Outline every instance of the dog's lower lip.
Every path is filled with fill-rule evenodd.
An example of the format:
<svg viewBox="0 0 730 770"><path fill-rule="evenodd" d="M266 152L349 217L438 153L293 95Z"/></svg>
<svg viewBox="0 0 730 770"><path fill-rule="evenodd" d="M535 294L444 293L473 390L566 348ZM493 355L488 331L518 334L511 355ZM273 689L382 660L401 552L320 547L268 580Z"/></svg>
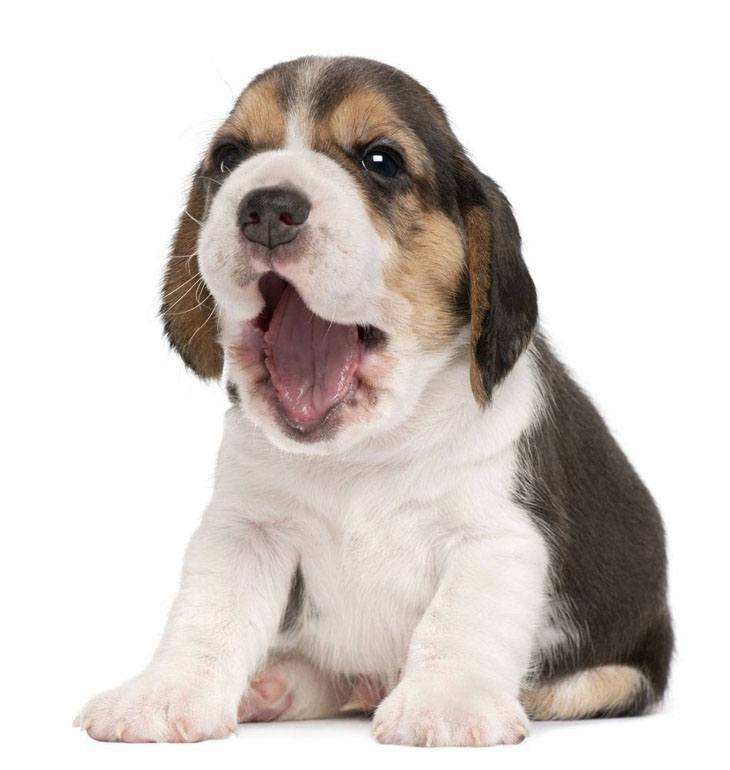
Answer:
<svg viewBox="0 0 730 770"><path fill-rule="evenodd" d="M308 422L300 422L291 418L283 408L279 407L279 411L284 422L291 428L297 432L305 436L315 431L323 426L339 411L344 401L335 405L328 410L321 419Z"/></svg>

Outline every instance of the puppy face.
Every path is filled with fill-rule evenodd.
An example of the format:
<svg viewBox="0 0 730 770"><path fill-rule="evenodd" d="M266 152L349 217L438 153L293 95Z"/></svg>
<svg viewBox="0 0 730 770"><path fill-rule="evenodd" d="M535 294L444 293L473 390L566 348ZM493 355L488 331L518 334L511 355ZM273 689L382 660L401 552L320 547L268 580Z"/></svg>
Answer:
<svg viewBox="0 0 730 770"><path fill-rule="evenodd" d="M168 336L188 365L203 377L219 377L226 361L229 380L247 414L277 446L293 451L319 453L336 451L393 428L424 407L428 383L446 367L471 357L471 383L475 398L483 406L526 345L537 317L534 288L520 255L519 235L508 204L496 186L474 168L450 130L443 111L428 92L409 77L385 65L358 59L302 59L272 68L249 84L214 138L197 173L174 243L163 292L163 311Z"/></svg>

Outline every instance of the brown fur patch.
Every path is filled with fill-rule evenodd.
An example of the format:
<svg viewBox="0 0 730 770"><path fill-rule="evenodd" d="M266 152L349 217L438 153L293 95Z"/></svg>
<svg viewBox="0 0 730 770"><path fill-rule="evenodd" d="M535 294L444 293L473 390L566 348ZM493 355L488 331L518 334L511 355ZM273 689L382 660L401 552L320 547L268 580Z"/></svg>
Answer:
<svg viewBox="0 0 730 770"><path fill-rule="evenodd" d="M161 312L168 337L187 365L203 378L217 378L222 374L223 352L216 340L218 328L215 303L200 275L197 254L197 242L199 227L205 212L205 189L197 174L193 181L186 207L179 219L178 228L173 241L172 252L167 264L163 283Z"/></svg>
<svg viewBox="0 0 730 770"><path fill-rule="evenodd" d="M369 144L379 139L389 139L397 143L404 152L404 158L410 174L423 175L430 173L432 169L432 161L425 148L413 131L401 121L385 95L369 88L362 88L345 97L337 107L317 130L317 135L320 141L332 140L341 147L348 149Z"/></svg>
<svg viewBox="0 0 730 770"><path fill-rule="evenodd" d="M286 122L279 95L280 89L279 77L273 72L272 75L251 85L242 93L228 118L218 132L218 136L230 136L231 134L244 140L254 148L277 148L284 144L286 133Z"/></svg>
<svg viewBox="0 0 730 770"><path fill-rule="evenodd" d="M445 213L426 204L415 191L399 195L392 200L387 218L369 198L360 179L362 169L353 167L353 179L363 191L362 196L372 222L380 235L393 244L394 263L386 269L385 284L395 294L405 299L412 313L410 324L426 349L437 350L450 343L463 320L457 316L455 299L464 269L464 244L458 227ZM407 173L412 177L433 182L433 160L414 130L402 120L385 94L371 87L361 87L346 95L332 111L326 114L314 130L315 147L338 159L347 167L353 163L346 154L381 139L395 143L401 149ZM399 302L383 309L392 316L408 312Z"/></svg>
<svg viewBox="0 0 730 770"><path fill-rule="evenodd" d="M470 287L471 334L470 339L470 380L473 393L478 403L483 406L487 403L488 397L482 379L481 371L476 356L476 348L489 308L489 292L491 284L489 245L491 238L491 229L488 215L484 207L474 207L465 214L467 262Z"/></svg>
<svg viewBox="0 0 730 770"><path fill-rule="evenodd" d="M635 668L623 665L606 665L589 669L549 682L538 684L521 692L521 700L531 719L535 720L578 719L600 714L620 713L624 709L638 696L647 684L642 674Z"/></svg>
<svg viewBox="0 0 730 770"><path fill-rule="evenodd" d="M463 270L464 248L461 234L452 220L439 210L423 212L415 196L409 196L396 223L398 246L394 262L386 268L385 283L388 289L406 300L414 315L410 320L412 327L426 349L437 350L453 341L453 336L463 321L457 316L455 298Z"/></svg>

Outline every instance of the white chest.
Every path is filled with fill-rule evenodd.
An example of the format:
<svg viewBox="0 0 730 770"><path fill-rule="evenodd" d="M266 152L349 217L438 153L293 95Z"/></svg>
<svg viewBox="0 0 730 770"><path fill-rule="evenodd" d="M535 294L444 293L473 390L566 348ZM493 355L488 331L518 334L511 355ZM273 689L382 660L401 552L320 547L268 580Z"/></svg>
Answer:
<svg viewBox="0 0 730 770"><path fill-rule="evenodd" d="M304 521L300 549L300 570L303 581L302 604L294 638L295 644L328 668L349 673L373 673L394 672L402 665L413 629L436 590L439 555L439 527L436 523L444 517L444 499L396 501L386 485L377 494L370 484L352 483L346 493L324 494L320 489L318 510L309 501L309 510Z"/></svg>

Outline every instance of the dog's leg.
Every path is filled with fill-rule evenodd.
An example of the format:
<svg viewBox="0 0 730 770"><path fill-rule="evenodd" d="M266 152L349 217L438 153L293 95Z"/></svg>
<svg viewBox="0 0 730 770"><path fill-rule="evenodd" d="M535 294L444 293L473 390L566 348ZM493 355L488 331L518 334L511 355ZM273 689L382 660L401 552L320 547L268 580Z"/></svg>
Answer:
<svg viewBox="0 0 730 770"><path fill-rule="evenodd" d="M473 529L445 553L440 582L434 597L414 633L400 683L375 711L374 734L380 742L414 745L489 745L520 742L526 735L528 719L518 699L521 684L528 671L533 640L543 610L548 559L546 545L524 510L509 502L490 514L489 531Z"/></svg>
<svg viewBox="0 0 730 770"><path fill-rule="evenodd" d="M81 712L76 722L95 739L135 742L156 741L193 741L227 735L236 729L237 706L249 680L275 638L287 599L296 559L285 525L274 521L255 521L242 513L214 498L200 528L193 536L186 555L180 591L174 603L161 642L146 671L118 688L95 697Z"/></svg>

